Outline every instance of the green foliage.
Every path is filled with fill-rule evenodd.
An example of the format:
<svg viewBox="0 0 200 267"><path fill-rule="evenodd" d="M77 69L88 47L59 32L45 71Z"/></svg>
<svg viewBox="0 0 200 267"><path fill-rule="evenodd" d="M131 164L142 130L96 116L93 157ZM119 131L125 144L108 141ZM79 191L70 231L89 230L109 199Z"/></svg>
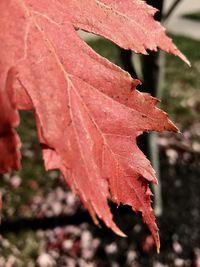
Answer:
<svg viewBox="0 0 200 267"><path fill-rule="evenodd" d="M164 109L169 113L172 118L178 125L182 130L190 125L195 120L199 120L200 98L200 52L199 48L200 46L200 42L185 37L177 36L172 36L175 43L179 46L181 50L191 61L192 66L189 69L188 66L184 65L176 58L166 54L166 69L165 82L163 90L163 99L161 104Z"/></svg>
<svg viewBox="0 0 200 267"><path fill-rule="evenodd" d="M197 11L196 12L183 15L183 17L191 20L200 21L200 11L199 10Z"/></svg>

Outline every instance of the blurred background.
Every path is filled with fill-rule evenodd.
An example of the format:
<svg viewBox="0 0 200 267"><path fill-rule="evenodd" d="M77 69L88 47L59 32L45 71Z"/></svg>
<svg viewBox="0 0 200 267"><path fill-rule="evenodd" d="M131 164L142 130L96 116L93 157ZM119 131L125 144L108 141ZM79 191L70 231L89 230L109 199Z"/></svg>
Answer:
<svg viewBox="0 0 200 267"><path fill-rule="evenodd" d="M116 221L128 236L127 238L120 238L104 227L103 222L101 228L96 227L76 196L70 191L57 171L45 172L41 156L41 151L35 128L33 114L29 112L21 112L21 123L18 131L22 141L22 162L23 166L22 171L4 175L0 182L3 199L2 222L0 229L0 267L51 267L55 266L66 267L148 267L189 266L200 267L200 121L199 117L200 111L200 0L151 0L151 4L157 2L157 7L162 8L162 19L168 33L175 43L191 62L192 68L188 67L176 57L161 53L157 54L153 53L147 58L123 51L110 42L101 38L80 32L80 36L85 39L92 48L116 64L130 71L133 77L138 76L144 83L138 90L149 92L163 101L158 105L167 112L181 131L181 134L165 133L148 137L144 136L138 143L151 159L160 179L160 187L153 190L155 194L155 209L161 237L161 253L157 254L150 235L139 214L135 214L127 207L116 207L111 205ZM157 15L158 21L161 16Z"/></svg>

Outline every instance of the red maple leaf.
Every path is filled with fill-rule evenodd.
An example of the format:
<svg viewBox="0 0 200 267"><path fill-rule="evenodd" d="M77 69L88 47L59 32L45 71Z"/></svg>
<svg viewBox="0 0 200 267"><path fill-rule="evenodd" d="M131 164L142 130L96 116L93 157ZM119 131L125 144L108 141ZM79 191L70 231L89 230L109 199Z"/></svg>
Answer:
<svg viewBox="0 0 200 267"><path fill-rule="evenodd" d="M143 1L135 0L118 1L114 0L52 0L48 1L24 0L1 0L0 5L1 14L0 21L0 88L6 88L6 79L8 83L7 90L12 91L18 109L34 109L39 139L42 145L45 164L46 169L59 168L70 186L80 197L97 224L99 218L103 219L107 226L120 235L124 235L113 221L107 202L108 197L118 204L122 203L132 206L133 210L141 212L144 220L148 225L159 250L159 237L154 215L151 206L151 193L147 182L157 182L154 171L149 162L137 146L136 138L145 131L154 130L158 131L169 130L177 131L176 127L172 124L165 113L155 107L157 100L147 94L139 93L136 88L140 81L133 79L125 72L97 54L76 34L78 28L106 37L122 47L140 53L146 53L146 49L155 50L159 47L178 56L187 62L187 60L165 34L160 24L153 19L155 9L146 5Z"/></svg>
<svg viewBox="0 0 200 267"><path fill-rule="evenodd" d="M15 169L19 169L21 165L20 164L20 151L19 153L20 143L19 138L15 132L15 128L18 126L19 122L19 118L13 97L12 91L7 89L10 87L10 81L8 78L5 84L5 88L3 89L0 88L0 109L1 107L0 116L0 149L1 153L0 158L0 173L12 171L10 170ZM10 74L7 76L10 77Z"/></svg>

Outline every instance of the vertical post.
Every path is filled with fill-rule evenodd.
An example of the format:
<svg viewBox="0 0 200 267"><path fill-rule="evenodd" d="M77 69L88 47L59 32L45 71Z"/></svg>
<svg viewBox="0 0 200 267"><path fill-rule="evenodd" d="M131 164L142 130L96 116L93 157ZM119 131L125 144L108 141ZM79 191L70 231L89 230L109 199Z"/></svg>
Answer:
<svg viewBox="0 0 200 267"><path fill-rule="evenodd" d="M161 85L161 68L160 51L154 52L148 51L149 55L141 56L142 70L142 74L143 78L142 80L143 84L137 88L141 91L147 92L156 97L158 95L158 91ZM147 157L151 159L152 164L157 174L157 177L159 181L159 186L154 186L153 188L154 196L155 194L154 209L157 216L162 215L162 201L161 184L160 173L159 158L159 154L157 142L157 133L152 133L148 135L144 134L138 138L138 144L141 149ZM133 78L138 78L138 76L134 66L131 60L131 52L120 49L120 56L124 69L130 73ZM163 8L164 0L147 0L147 4L152 5L160 11L155 14L155 20L161 21Z"/></svg>
<svg viewBox="0 0 200 267"><path fill-rule="evenodd" d="M142 67L143 81L144 91L149 92L153 96L158 96L158 92L161 86L161 55L160 51L156 52L149 52L149 56L142 56ZM153 190L155 198L154 205L154 211L157 216L161 216L163 211L162 196L162 190L160 174L159 153L157 141L158 139L158 133L152 132L149 136L148 141L149 153L149 157L156 172L159 185L157 186L153 186ZM156 0L147 0L147 3L153 6L159 10L155 15L155 20L161 21L163 8L164 0L154 1Z"/></svg>

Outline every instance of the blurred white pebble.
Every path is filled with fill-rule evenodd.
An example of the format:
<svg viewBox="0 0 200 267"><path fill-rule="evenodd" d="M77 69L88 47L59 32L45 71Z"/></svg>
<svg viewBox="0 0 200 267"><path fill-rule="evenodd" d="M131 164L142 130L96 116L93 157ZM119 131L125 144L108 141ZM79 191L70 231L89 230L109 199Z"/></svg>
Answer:
<svg viewBox="0 0 200 267"><path fill-rule="evenodd" d="M38 266L41 267L52 267L56 266L54 259L48 254L47 253L43 253L38 257L37 262Z"/></svg>
<svg viewBox="0 0 200 267"><path fill-rule="evenodd" d="M21 177L14 175L16 176L12 176L10 179L10 185L15 189L16 189L20 186L22 181Z"/></svg>

